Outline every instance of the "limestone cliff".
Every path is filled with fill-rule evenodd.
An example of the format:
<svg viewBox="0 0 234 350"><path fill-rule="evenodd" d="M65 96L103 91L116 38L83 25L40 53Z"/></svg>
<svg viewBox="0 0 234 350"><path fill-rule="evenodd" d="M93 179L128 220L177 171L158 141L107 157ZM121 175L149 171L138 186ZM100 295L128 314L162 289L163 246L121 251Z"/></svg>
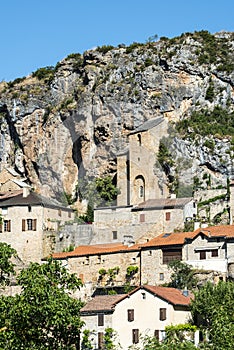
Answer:
<svg viewBox="0 0 234 350"><path fill-rule="evenodd" d="M164 140L171 152L174 162L169 171L173 178L178 177L183 186L190 186L194 178L200 176L199 181L208 175L216 186L226 184L226 179L232 172L233 151L230 137L217 135L198 138L181 137L180 133L174 133L175 123L190 117L194 111L211 110L218 106L232 113L234 109L234 64L233 60L234 46L234 33L223 32L212 35L205 31L188 33L172 39L162 38L156 42L149 42L145 44L135 43L127 47L120 45L118 47L104 46L79 54L71 54L53 67L40 68L30 76L17 79L12 82L2 82L0 86L0 113L1 135L0 146L1 168L12 165L21 174L28 177L34 188L43 194L59 198L65 192L74 196L77 183L81 178L110 174L114 176L116 169L116 153L124 149L127 141L126 135L145 121L156 116L164 116L172 126L168 137ZM160 175L165 169L157 165L154 170ZM211 139L213 143L212 150L205 141Z"/></svg>

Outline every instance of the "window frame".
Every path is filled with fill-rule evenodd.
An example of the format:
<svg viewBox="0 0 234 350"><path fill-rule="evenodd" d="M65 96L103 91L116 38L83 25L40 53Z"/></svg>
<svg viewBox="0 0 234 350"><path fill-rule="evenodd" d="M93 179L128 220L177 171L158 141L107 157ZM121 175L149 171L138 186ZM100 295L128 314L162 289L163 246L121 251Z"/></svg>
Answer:
<svg viewBox="0 0 234 350"><path fill-rule="evenodd" d="M139 329L132 329L132 344L138 344L139 342Z"/></svg>
<svg viewBox="0 0 234 350"><path fill-rule="evenodd" d="M160 308L159 311L159 320L161 321L165 321L167 318L167 309L165 308Z"/></svg>
<svg viewBox="0 0 234 350"><path fill-rule="evenodd" d="M128 322L130 322L134 321L134 309L128 309L127 312L127 318Z"/></svg>
<svg viewBox="0 0 234 350"><path fill-rule="evenodd" d="M104 326L104 314L102 313L98 313L98 326Z"/></svg>

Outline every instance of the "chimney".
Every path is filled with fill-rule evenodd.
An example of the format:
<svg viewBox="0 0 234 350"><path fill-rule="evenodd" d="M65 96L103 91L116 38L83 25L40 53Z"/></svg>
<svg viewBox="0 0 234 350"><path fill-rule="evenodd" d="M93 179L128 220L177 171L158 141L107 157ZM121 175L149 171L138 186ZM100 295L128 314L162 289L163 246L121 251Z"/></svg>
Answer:
<svg viewBox="0 0 234 350"><path fill-rule="evenodd" d="M23 187L23 196L24 198L28 197L28 196L30 193L30 188L28 185L27 187Z"/></svg>

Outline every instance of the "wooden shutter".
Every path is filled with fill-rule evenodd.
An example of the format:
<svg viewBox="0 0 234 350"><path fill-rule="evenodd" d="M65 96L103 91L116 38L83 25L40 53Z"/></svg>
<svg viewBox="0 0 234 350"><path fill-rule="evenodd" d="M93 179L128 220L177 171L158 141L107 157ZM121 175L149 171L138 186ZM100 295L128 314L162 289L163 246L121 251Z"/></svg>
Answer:
<svg viewBox="0 0 234 350"><path fill-rule="evenodd" d="M140 222L145 222L145 214L140 214Z"/></svg>
<svg viewBox="0 0 234 350"><path fill-rule="evenodd" d="M0 233L4 232L3 231L3 227L1 223L0 225Z"/></svg>
<svg viewBox="0 0 234 350"><path fill-rule="evenodd" d="M104 326L104 314L98 314L98 326Z"/></svg>
<svg viewBox="0 0 234 350"><path fill-rule="evenodd" d="M134 309L128 309L127 312L128 317L128 321L130 322L134 321Z"/></svg>
<svg viewBox="0 0 234 350"><path fill-rule="evenodd" d="M24 219L22 219L22 231L25 231L26 224L26 220Z"/></svg>
<svg viewBox="0 0 234 350"><path fill-rule="evenodd" d="M200 251L200 260L202 260L206 259L206 251Z"/></svg>
<svg viewBox="0 0 234 350"><path fill-rule="evenodd" d="M139 329L133 329L132 332L132 343L135 344L139 343Z"/></svg>
<svg viewBox="0 0 234 350"><path fill-rule="evenodd" d="M11 220L9 220L8 223L8 232L11 232Z"/></svg>
<svg viewBox="0 0 234 350"><path fill-rule="evenodd" d="M154 337L159 340L159 330L155 330L154 333Z"/></svg>
<svg viewBox="0 0 234 350"><path fill-rule="evenodd" d="M37 219L33 219L32 226L33 231L36 231L37 227Z"/></svg>
<svg viewBox="0 0 234 350"><path fill-rule="evenodd" d="M168 250L163 250L163 264L167 264L172 261L178 260L181 261L182 259L182 249L166 249Z"/></svg>
<svg viewBox="0 0 234 350"><path fill-rule="evenodd" d="M162 321L166 320L166 308L160 308L159 311L159 319Z"/></svg>
<svg viewBox="0 0 234 350"><path fill-rule="evenodd" d="M103 332L98 332L98 349L103 349L104 341L104 336Z"/></svg>
<svg viewBox="0 0 234 350"><path fill-rule="evenodd" d="M166 212L166 221L170 221L171 217L171 213L170 212Z"/></svg>

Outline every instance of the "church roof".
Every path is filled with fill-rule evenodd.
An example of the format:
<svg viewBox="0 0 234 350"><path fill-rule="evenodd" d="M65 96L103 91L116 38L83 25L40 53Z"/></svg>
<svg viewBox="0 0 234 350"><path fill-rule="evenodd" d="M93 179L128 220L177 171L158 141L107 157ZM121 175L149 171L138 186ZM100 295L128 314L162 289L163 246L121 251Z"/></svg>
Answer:
<svg viewBox="0 0 234 350"><path fill-rule="evenodd" d="M167 198L153 199L149 199L143 202L138 204L137 206L132 209L132 211L135 211L144 209L148 210L153 209L161 209L178 208L182 208L188 203L194 199L192 197L188 197L186 198Z"/></svg>
<svg viewBox="0 0 234 350"><path fill-rule="evenodd" d="M129 135L131 135L139 132L143 132L153 128L154 127L162 123L164 119L163 117L159 117L155 118L148 120L134 130L129 133Z"/></svg>

